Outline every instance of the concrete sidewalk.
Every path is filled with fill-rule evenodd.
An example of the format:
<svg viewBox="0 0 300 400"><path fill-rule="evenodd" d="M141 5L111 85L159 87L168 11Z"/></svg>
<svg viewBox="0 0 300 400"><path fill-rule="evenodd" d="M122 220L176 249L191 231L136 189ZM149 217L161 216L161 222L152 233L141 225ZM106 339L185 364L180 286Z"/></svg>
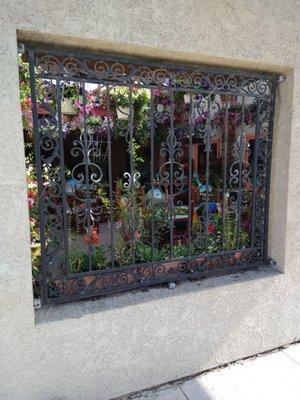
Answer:
<svg viewBox="0 0 300 400"><path fill-rule="evenodd" d="M197 377L171 387L164 387L151 391L144 392L139 395L130 398L130 399L151 400L300 400L300 343L290 346L284 349L243 361L237 362L229 366L205 373Z"/></svg>

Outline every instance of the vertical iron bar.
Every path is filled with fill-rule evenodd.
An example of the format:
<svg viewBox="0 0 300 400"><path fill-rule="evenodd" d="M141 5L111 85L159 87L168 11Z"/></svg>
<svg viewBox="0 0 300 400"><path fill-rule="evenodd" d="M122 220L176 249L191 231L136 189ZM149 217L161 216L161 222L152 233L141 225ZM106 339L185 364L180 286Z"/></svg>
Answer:
<svg viewBox="0 0 300 400"><path fill-rule="evenodd" d="M221 246L221 250L223 253L224 249L224 239L225 228L226 206L226 201L227 201L226 197L227 183L227 165L228 135L228 108L229 110L228 103L228 95L226 95L225 98L226 103L225 116L225 129L223 137L223 177L222 198L222 227Z"/></svg>
<svg viewBox="0 0 300 400"><path fill-rule="evenodd" d="M84 127L83 125L84 132L83 130L84 146L84 157L85 171L86 194L87 196L86 203L87 211L86 209L88 237L91 239L91 217L92 219L91 210L90 194L89 169L90 165L89 154L89 135L87 131L86 118L86 101L87 103L86 97L85 84L83 81L81 84L82 91L83 105L83 113L84 119L83 118ZM89 270L90 272L92 269L92 265L91 261L92 249L91 240L89 240L88 248Z"/></svg>
<svg viewBox="0 0 300 400"><path fill-rule="evenodd" d="M30 89L31 93L32 109L33 124L34 136L34 140L35 160L37 175L38 197L39 221L39 225L41 248L41 267L42 283L41 287L42 291L42 299L44 303L47 303L48 297L48 282L46 256L46 244L45 219L44 196L44 189L42 173L41 154L39 129L37 107L37 101L34 63L35 63L33 51L29 51Z"/></svg>
<svg viewBox="0 0 300 400"><path fill-rule="evenodd" d="M61 103L62 99L61 92L61 86L60 88L61 81L57 80L56 82L57 94L57 106L59 134L59 143L60 151L59 149L60 159L60 175L62 196L63 216L63 232L65 255L65 260L66 272L69 276L69 249L68 232L67 209L66 187L65 176L65 172L64 149L64 141L62 127L62 120Z"/></svg>
<svg viewBox="0 0 300 400"><path fill-rule="evenodd" d="M240 246L240 235L242 206L242 179L243 167L244 145L244 124L245 102L245 95L242 95L242 108L241 119L242 117L241 124L239 140L239 171L238 178L239 176L238 191L238 203L237 234L237 238L236 243L238 249Z"/></svg>
<svg viewBox="0 0 300 400"><path fill-rule="evenodd" d="M135 196L134 192L135 186L135 175L134 162L133 151L134 153L133 144L134 139L133 134L133 123L134 113L132 97L132 86L130 86L129 89L130 113L129 111L129 132L130 138L129 136L130 156L130 169L131 183L130 187L131 205L131 238L132 260L132 264L135 264Z"/></svg>
<svg viewBox="0 0 300 400"><path fill-rule="evenodd" d="M190 101L189 118L189 146L188 150L189 164L188 190L188 211L189 209L188 216L188 255L190 258L191 254L191 235L192 217L193 219L192 212L192 178L192 150L193 128L193 94L192 90L189 94Z"/></svg>
<svg viewBox="0 0 300 400"><path fill-rule="evenodd" d="M251 247L252 249L255 245L255 232L256 210L256 200L257 178L257 173L258 151L259 136L260 130L260 112L261 102L259 98L257 100L256 118L255 135L254 155L253 166L253 172L252 195L252 207L251 230Z"/></svg>
<svg viewBox="0 0 300 400"><path fill-rule="evenodd" d="M155 234L154 227L155 229L154 219L154 215L155 211L154 206L154 132L154 102L153 89L151 89L151 105L150 116L151 122L150 120L151 126L151 145L150 143L151 149L151 252L152 264L154 261L154 256L155 238Z"/></svg>
<svg viewBox="0 0 300 400"><path fill-rule="evenodd" d="M206 170L205 177L206 187L205 194L206 192L205 207L205 253L208 253L208 227L209 223L208 196L208 188L210 175L209 172L210 155L211 139L210 137L211 133L211 99L209 95L208 100L208 118L206 128Z"/></svg>
<svg viewBox="0 0 300 400"><path fill-rule="evenodd" d="M170 151L169 155L170 159L170 199L171 201L169 205L170 219L170 259L173 260L173 253L174 231L173 233L174 227L175 210L174 199L174 190L173 186L174 182L173 176L174 172L174 150L175 152L174 143L174 96L173 87L170 90L170 114L171 112L170 119Z"/></svg>
<svg viewBox="0 0 300 400"><path fill-rule="evenodd" d="M273 84L272 91L270 99L271 107L272 107L269 114L269 122L270 120L269 129L269 137L267 140L269 141L268 156L266 170L267 177L265 190L266 194L265 199L265 217L264 222L265 226L264 233L264 261L267 262L268 258L268 236L269 212L270 192L271 172L272 152L273 134L274 124L274 120L276 101L276 91L278 84L274 78L272 84Z"/></svg>
<svg viewBox="0 0 300 400"><path fill-rule="evenodd" d="M111 138L112 140L111 134L112 132L110 128L111 117L110 116L110 102L109 87L107 84L106 89L106 101L107 121L108 151L108 168L109 188L110 210L110 245L111 263L111 267L114 268L114 214L113 193L112 169L112 159Z"/></svg>

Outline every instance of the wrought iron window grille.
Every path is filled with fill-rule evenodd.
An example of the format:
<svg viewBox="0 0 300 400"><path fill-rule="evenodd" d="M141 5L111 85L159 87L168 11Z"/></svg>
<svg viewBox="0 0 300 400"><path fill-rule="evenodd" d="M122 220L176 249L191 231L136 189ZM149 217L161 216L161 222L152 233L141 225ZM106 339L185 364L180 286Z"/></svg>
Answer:
<svg viewBox="0 0 300 400"><path fill-rule="evenodd" d="M37 278L43 302L58 302L79 299L177 281L239 271L258 267L267 262L268 213L273 120L277 76L263 73L209 69L73 52L25 45L25 57L29 63L36 174L38 186L38 204L41 253L40 271Z"/></svg>

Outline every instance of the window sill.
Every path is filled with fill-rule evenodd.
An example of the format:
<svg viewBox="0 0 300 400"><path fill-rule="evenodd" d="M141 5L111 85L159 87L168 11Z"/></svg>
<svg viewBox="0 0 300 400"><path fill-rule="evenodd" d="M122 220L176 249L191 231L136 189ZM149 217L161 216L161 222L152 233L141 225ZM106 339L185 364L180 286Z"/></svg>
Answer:
<svg viewBox="0 0 300 400"><path fill-rule="evenodd" d="M68 303L53 305L47 305L35 311L35 319L36 325L45 324L68 319L78 319L87 315L98 314L119 308L135 306L141 303L155 301L163 301L170 297L181 296L198 292L231 285L242 285L248 282L260 279L277 279L285 274L267 265L255 270L247 270L243 272L234 273L216 277L214 276L204 279L199 279L191 281L183 281L177 284L175 290L170 290L168 286L164 285L153 287L143 290L138 289L123 293L105 296L91 300L81 300Z"/></svg>

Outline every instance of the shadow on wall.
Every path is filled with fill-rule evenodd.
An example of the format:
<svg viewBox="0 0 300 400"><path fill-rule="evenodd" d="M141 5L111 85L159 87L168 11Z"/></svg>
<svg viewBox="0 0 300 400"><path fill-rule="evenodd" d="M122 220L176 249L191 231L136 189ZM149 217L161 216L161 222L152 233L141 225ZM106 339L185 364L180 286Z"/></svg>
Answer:
<svg viewBox="0 0 300 400"><path fill-rule="evenodd" d="M167 285L151 287L146 290L136 290L129 292L105 296L98 299L97 298L90 300L78 301L65 304L52 305L46 306L36 311L36 323L41 324L60 320L71 319L77 319L83 316L93 313L100 313L108 311L112 309L119 309L125 307L131 307L146 302L156 300L163 300L171 297L183 295L201 290L205 291L214 289L216 287L228 286L259 279L273 278L282 274L274 269L267 266L262 267L258 270L249 270L245 272L209 278L203 280L185 281L177 283L175 290L170 290Z"/></svg>

